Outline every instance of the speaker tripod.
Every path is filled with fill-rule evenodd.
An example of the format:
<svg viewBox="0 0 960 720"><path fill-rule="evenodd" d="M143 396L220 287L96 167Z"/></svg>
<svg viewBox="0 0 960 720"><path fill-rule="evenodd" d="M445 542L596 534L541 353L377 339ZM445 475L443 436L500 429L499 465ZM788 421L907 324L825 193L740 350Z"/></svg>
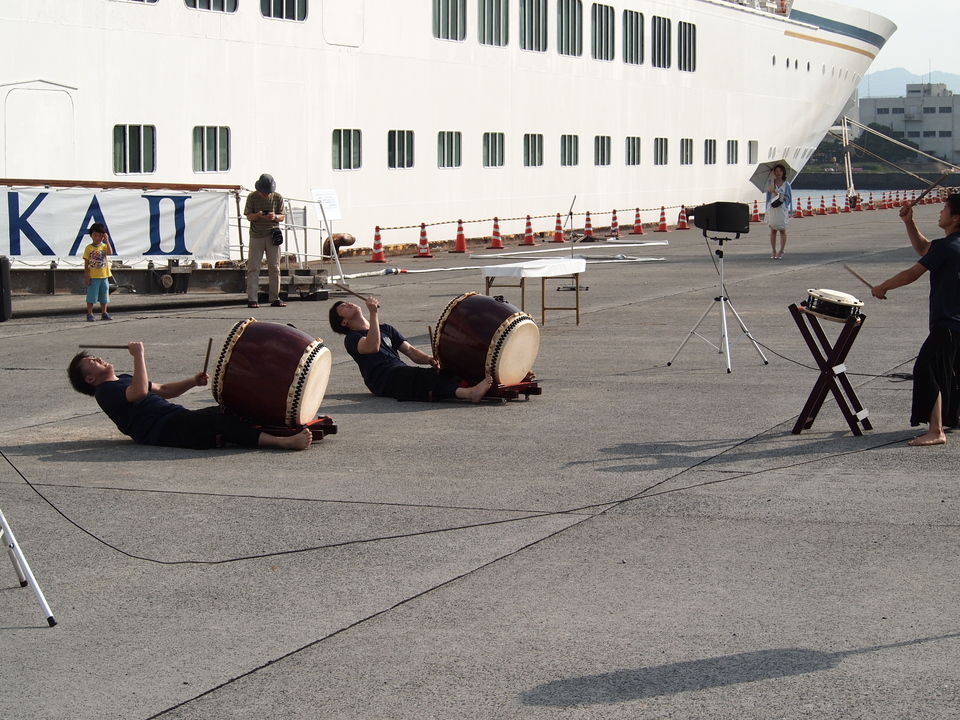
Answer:
<svg viewBox="0 0 960 720"><path fill-rule="evenodd" d="M719 243L715 253L719 260L718 270L719 276L719 293L690 331L676 352L666 366L672 365L691 337L695 335L725 355L727 374L732 372L730 353L730 345L728 325L726 312L728 307L735 317L742 333L735 339L734 344L745 337L751 342L765 364L769 364L760 347L753 337L727 295L725 290L723 265L724 259L723 244L726 238L718 237L711 237ZM698 332L699 328L716 305L720 303L721 329L720 346L714 344ZM702 234L707 237L706 231Z"/></svg>
<svg viewBox="0 0 960 720"><path fill-rule="evenodd" d="M26 588L27 584L32 587L44 613L49 626L53 628L57 623L47 602L35 579L25 558L1 510L0 511L0 538L6 544L9 556L21 586Z"/></svg>

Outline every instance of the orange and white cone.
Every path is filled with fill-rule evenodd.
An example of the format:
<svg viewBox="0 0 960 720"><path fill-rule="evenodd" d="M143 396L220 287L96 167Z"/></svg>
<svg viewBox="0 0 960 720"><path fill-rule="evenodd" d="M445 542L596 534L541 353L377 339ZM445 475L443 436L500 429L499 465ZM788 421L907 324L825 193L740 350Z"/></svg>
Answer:
<svg viewBox="0 0 960 720"><path fill-rule="evenodd" d="M874 202L874 198L872 193L870 193L868 205L867 204L866 210L871 211L876 209L875 203Z"/></svg>
<svg viewBox="0 0 960 720"><path fill-rule="evenodd" d="M823 194L821 197L821 204L819 209L817 213L819 215L826 215L827 211L825 205L825 200Z"/></svg>
<svg viewBox="0 0 960 720"><path fill-rule="evenodd" d="M837 204L836 196L833 194L832 205L829 211L829 214L839 214L839 210Z"/></svg>
<svg viewBox="0 0 960 720"><path fill-rule="evenodd" d="M636 208L635 218L632 232L629 234L636 235L640 235L644 234L643 231L641 219L640 209Z"/></svg>
<svg viewBox="0 0 960 720"><path fill-rule="evenodd" d="M591 219L590 213L591 212L587 211L585 217L584 236L588 237L592 237L594 236Z"/></svg>
<svg viewBox="0 0 960 720"><path fill-rule="evenodd" d="M504 249L504 245L503 245L500 231L498 218L496 216L493 220L493 233L491 239L491 244L486 249Z"/></svg>
<svg viewBox="0 0 960 720"><path fill-rule="evenodd" d="M368 263L387 263L386 262L382 245L381 234L381 228L376 225L375 232L375 236L373 246L373 253L371 259L366 261Z"/></svg>
<svg viewBox="0 0 960 720"><path fill-rule="evenodd" d="M804 218L804 213L802 207L800 198L798 198L796 210L792 218Z"/></svg>
<svg viewBox="0 0 960 720"><path fill-rule="evenodd" d="M681 209L678 218L677 230L689 230L690 228L688 224L685 206L681 205Z"/></svg>
<svg viewBox="0 0 960 720"><path fill-rule="evenodd" d="M520 244L520 246L533 246L537 244L534 240L531 220L531 216L527 215L526 218L526 223L524 237L523 241Z"/></svg>
<svg viewBox="0 0 960 720"><path fill-rule="evenodd" d="M552 242L557 243L563 243L565 242L561 218L561 214L557 213L555 229L554 234L554 238Z"/></svg>
<svg viewBox="0 0 960 720"><path fill-rule="evenodd" d="M420 238L417 255L413 256L416 258L431 258L435 257L431 253L426 230L425 223L421 224Z"/></svg>
<svg viewBox="0 0 960 720"><path fill-rule="evenodd" d="M462 219L458 221L458 230L454 249L448 252L455 253L467 253L471 252L467 249Z"/></svg>
<svg viewBox="0 0 960 720"><path fill-rule="evenodd" d="M619 238L619 227L617 214L615 209L612 214L609 237L614 239Z"/></svg>
<svg viewBox="0 0 960 720"><path fill-rule="evenodd" d="M760 223L761 220L758 207L758 203L755 199L753 207L753 211L750 222L753 223Z"/></svg>
<svg viewBox="0 0 960 720"><path fill-rule="evenodd" d="M855 202L852 207L851 210L855 212L862 212L864 209L862 203L862 199L860 195L855 195Z"/></svg>
<svg viewBox="0 0 960 720"><path fill-rule="evenodd" d="M669 232L666 221L665 213L665 209L662 205L661 209L660 218L658 226L655 232Z"/></svg>
<svg viewBox="0 0 960 720"><path fill-rule="evenodd" d="M849 196L845 196L844 201L844 209L840 212L845 213L851 213L852 211L851 209Z"/></svg>

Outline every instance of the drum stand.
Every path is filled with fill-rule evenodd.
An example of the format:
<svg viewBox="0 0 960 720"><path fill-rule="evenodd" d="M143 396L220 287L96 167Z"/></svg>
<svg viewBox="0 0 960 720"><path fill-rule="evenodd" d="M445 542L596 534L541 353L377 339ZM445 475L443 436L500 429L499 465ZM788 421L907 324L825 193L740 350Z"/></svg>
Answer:
<svg viewBox="0 0 960 720"><path fill-rule="evenodd" d="M0 538L7 544L8 553L21 586L25 588L28 584L33 588L50 627L56 626L57 622L53 616L52 612L44 597L14 536L1 510L0 511Z"/></svg>
<svg viewBox="0 0 960 720"><path fill-rule="evenodd" d="M788 307L820 370L820 375L792 431L793 434L800 434L802 430L811 428L828 392L832 393L853 434L860 437L863 433L860 428L871 430L872 426L868 418L869 413L861 404L847 376L844 361L863 325L864 315L852 315L847 318L833 346L832 347L816 316L799 308L795 303ZM805 327L804 317L808 321L810 328ZM817 347L817 341L823 350ZM850 406L846 403L849 398Z"/></svg>
<svg viewBox="0 0 960 720"><path fill-rule="evenodd" d="M723 246L724 240L731 238L711 237L720 244L715 253L719 259L719 293L691 330L667 365L670 366L678 356L693 335L697 336L726 356L726 372L731 374L730 344L726 311L728 306L736 319L742 334L736 339L734 343L747 336L765 364L770 364L726 294L723 266L724 257ZM721 309L721 333L720 342L722 347L715 345L709 340L697 332L710 312L719 302ZM705 230L703 236L707 237Z"/></svg>

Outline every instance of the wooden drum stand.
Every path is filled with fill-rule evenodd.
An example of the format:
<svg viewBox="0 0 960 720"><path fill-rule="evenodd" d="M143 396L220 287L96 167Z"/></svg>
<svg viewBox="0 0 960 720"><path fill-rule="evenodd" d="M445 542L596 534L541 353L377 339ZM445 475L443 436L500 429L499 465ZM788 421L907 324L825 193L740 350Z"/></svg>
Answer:
<svg viewBox="0 0 960 720"><path fill-rule="evenodd" d="M831 345L816 315L806 311L792 303L788 308L820 369L820 375L792 431L794 435L811 428L828 392L832 393L853 434L860 437L863 433L860 428L872 430L868 417L869 413L861 404L846 374L845 360L862 327L865 316L860 314L847 317L835 343Z"/></svg>

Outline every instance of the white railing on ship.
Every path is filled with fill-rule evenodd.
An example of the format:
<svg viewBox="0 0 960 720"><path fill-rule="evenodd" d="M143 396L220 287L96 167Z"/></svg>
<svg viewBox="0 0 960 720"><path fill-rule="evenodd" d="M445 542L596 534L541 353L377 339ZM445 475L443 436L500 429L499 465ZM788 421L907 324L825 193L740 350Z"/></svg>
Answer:
<svg viewBox="0 0 960 720"><path fill-rule="evenodd" d="M733 4L779 15L788 16L794 0L723 0L726 2Z"/></svg>

